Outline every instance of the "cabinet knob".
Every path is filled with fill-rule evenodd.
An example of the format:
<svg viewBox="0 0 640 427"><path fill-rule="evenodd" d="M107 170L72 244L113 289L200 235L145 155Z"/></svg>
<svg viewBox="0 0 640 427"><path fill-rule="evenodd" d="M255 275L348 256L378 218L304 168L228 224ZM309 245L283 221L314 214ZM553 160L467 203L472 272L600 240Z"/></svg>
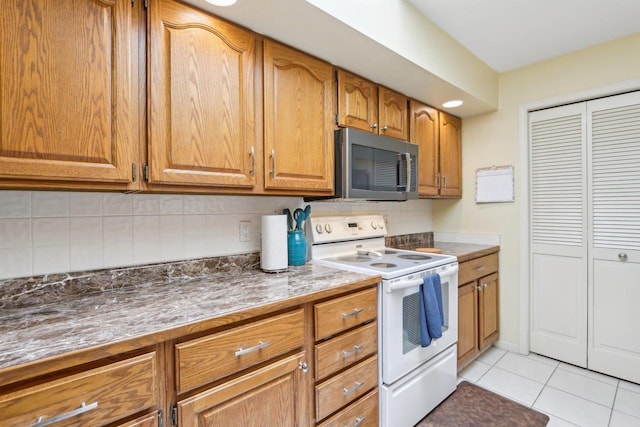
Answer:
<svg viewBox="0 0 640 427"><path fill-rule="evenodd" d="M619 252L618 257L621 261L626 261L627 259L628 258L626 253L620 253Z"/></svg>
<svg viewBox="0 0 640 427"><path fill-rule="evenodd" d="M378 124L376 123L372 123L374 124L370 124L372 125L370 126L372 130L374 130L378 128Z"/></svg>
<svg viewBox="0 0 640 427"><path fill-rule="evenodd" d="M380 129L384 132L386 132L386 131L388 128L388 126L386 125L384 126Z"/></svg>
<svg viewBox="0 0 640 427"><path fill-rule="evenodd" d="M302 370L303 374L304 373L308 372L308 364L306 362L302 361L300 361L298 365L300 367L298 368Z"/></svg>

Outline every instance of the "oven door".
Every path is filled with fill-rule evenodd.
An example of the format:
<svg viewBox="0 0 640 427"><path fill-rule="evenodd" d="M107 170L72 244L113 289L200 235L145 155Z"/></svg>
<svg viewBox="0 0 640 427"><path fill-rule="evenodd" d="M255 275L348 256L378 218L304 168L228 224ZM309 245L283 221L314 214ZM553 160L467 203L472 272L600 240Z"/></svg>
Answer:
<svg viewBox="0 0 640 427"><path fill-rule="evenodd" d="M391 384L457 342L458 328L458 263L452 263L433 269L410 275L404 278L383 281L383 290L380 294L380 298L382 318L381 339L382 357L382 379L385 384ZM434 273L440 274L441 279L444 320L443 334L441 338L432 341L428 347L421 347L420 340L419 307L419 290L425 276Z"/></svg>

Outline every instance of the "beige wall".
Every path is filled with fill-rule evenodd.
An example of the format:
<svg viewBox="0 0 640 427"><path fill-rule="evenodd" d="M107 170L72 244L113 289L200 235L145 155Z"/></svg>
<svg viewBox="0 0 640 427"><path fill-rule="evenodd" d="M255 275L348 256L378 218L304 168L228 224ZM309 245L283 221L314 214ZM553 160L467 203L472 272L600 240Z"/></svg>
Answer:
<svg viewBox="0 0 640 427"><path fill-rule="evenodd" d="M554 98L570 97L574 94L640 78L640 33L513 71L501 74L499 81L499 111L463 120L463 199L459 201L437 201L433 203L434 229L441 232L496 233L501 235L500 276L500 307L501 341L515 346L519 344L520 229L519 212L522 200L518 191L520 167L519 156L519 117L521 105L533 103ZM479 205L474 202L475 169L493 165L514 165L516 180L515 203L507 203Z"/></svg>

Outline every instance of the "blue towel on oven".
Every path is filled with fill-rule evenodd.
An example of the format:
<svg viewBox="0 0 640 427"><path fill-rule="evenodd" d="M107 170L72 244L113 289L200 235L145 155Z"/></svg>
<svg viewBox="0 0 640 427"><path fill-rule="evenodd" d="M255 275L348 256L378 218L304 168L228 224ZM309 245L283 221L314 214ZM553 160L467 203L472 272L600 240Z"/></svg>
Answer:
<svg viewBox="0 0 640 427"><path fill-rule="evenodd" d="M441 282L439 274L433 274L425 277L419 291L419 305L420 327L421 346L426 347L430 345L432 340L442 337L442 327L444 323L444 317L442 301L442 297Z"/></svg>

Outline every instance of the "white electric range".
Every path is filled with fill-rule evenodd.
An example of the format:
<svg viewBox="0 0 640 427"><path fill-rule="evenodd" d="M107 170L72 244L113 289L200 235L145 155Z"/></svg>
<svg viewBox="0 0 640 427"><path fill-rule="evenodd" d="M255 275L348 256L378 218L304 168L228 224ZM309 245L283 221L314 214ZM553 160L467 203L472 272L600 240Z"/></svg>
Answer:
<svg viewBox="0 0 640 427"><path fill-rule="evenodd" d="M311 262L356 272L379 274L382 278L378 294L380 422L381 426L413 426L456 389L457 363L456 346L458 331L458 267L457 258L453 256L395 249L385 247L386 224L382 215L360 215L356 216L342 216L310 217L306 230ZM426 275L440 274L443 308L445 321L442 336L426 347L421 347L419 319L420 288Z"/></svg>

